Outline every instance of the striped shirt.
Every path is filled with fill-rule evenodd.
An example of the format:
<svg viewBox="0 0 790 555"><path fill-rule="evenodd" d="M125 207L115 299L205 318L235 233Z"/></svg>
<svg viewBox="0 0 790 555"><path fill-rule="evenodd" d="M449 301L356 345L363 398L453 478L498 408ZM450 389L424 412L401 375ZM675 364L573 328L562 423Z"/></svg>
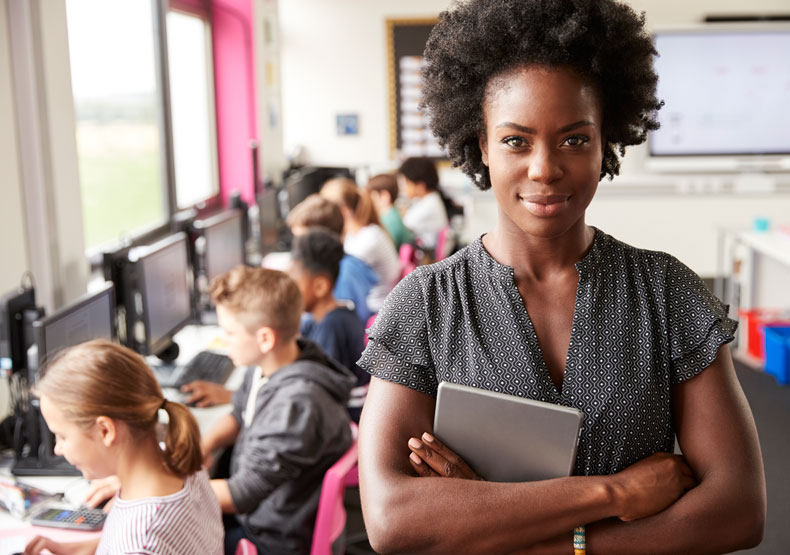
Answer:
<svg viewBox="0 0 790 555"><path fill-rule="evenodd" d="M181 555L190 554L221 555L223 551L223 539L224 533L219 504L210 486L207 472L202 470L186 478L183 489L171 495L134 500L123 500L116 494L113 506L106 519L96 554L134 554Z"/></svg>

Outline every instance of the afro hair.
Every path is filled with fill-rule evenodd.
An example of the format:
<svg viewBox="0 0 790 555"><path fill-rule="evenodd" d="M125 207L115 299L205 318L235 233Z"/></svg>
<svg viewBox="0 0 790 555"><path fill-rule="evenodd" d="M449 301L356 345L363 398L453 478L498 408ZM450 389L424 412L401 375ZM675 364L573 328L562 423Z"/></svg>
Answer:
<svg viewBox="0 0 790 555"><path fill-rule="evenodd" d="M423 106L430 115L432 129L455 166L459 166L483 191L491 186L488 169L483 163L478 140L485 132L483 109L486 88L492 78L524 66L533 64L556 68L568 68L596 87L602 100L604 150L600 178L617 176L626 146L643 143L649 131L658 128L657 112L661 105L656 96L657 77L653 68L653 57L657 54L650 36L644 29L644 14L638 15L628 6L615 0L470 0L442 13L427 42L423 75Z"/></svg>

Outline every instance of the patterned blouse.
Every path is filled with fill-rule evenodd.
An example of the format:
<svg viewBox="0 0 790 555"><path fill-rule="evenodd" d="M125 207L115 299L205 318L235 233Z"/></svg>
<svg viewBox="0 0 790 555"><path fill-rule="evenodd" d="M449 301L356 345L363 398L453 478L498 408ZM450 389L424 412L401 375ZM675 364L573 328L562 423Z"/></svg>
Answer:
<svg viewBox="0 0 790 555"><path fill-rule="evenodd" d="M515 284L513 268L494 261L479 239L451 257L430 266L422 266L401 281L388 298L369 333L369 342L358 365L378 377L435 397L439 381L447 381L577 408L585 414L575 467L575 475L602 475L614 473L658 451L673 452L675 431L672 423L671 386L694 377L712 363L720 346L731 341L738 322L727 318L727 307L712 295L697 275L671 255L633 248L596 229L593 245L583 259L576 263L579 277L571 334L561 392L552 382L527 310Z"/></svg>

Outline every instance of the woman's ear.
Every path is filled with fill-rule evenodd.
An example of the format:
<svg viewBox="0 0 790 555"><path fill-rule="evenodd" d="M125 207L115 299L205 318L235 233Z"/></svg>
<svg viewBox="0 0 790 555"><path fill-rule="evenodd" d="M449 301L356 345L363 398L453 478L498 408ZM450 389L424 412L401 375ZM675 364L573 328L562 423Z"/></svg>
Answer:
<svg viewBox="0 0 790 555"><path fill-rule="evenodd" d="M487 168L488 166L487 142L486 139L485 134L481 134L478 138L478 142L481 153L482 162Z"/></svg>
<svg viewBox="0 0 790 555"><path fill-rule="evenodd" d="M105 447L109 447L113 445L117 437L117 433L118 431L114 420L105 416L98 416L95 422L96 430L101 440Z"/></svg>

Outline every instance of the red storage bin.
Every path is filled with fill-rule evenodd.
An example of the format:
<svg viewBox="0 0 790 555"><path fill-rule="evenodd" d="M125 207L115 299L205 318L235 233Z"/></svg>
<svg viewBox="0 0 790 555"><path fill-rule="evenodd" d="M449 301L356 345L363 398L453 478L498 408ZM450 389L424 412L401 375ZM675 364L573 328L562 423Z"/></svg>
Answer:
<svg viewBox="0 0 790 555"><path fill-rule="evenodd" d="M775 326L790 326L790 311L786 310L772 309L763 309L756 308L747 310L739 310L739 315L747 329L747 340L745 348L748 354L761 360L764 360L764 342L761 327L766 325Z"/></svg>

